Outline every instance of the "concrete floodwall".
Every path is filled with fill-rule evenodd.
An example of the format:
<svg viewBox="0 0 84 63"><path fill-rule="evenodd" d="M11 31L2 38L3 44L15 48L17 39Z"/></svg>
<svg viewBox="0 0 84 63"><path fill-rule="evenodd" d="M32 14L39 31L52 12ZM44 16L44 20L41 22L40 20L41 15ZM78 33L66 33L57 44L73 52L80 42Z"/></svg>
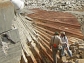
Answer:
<svg viewBox="0 0 84 63"><path fill-rule="evenodd" d="M15 30L10 30L12 31L7 32L7 34L11 40L17 43L18 42L20 42L20 39L18 29L13 29Z"/></svg>
<svg viewBox="0 0 84 63"><path fill-rule="evenodd" d="M0 63L20 63L21 55L22 50L21 52L22 48L21 50L21 44L18 31L17 29L12 29L13 26L11 25L13 24L12 21L13 20L14 22L13 18L14 20L14 8L13 4L9 1L3 1L1 2L0 0L0 34L4 32L7 33L10 38L11 40L12 38L12 41L8 41L8 43L4 42L1 41L1 34L0 37ZM13 41L16 43L11 42Z"/></svg>
<svg viewBox="0 0 84 63"><path fill-rule="evenodd" d="M14 8L11 2L9 1L4 2L6 1L2 2L0 2L0 33L7 31L11 29L12 21L14 17Z"/></svg>

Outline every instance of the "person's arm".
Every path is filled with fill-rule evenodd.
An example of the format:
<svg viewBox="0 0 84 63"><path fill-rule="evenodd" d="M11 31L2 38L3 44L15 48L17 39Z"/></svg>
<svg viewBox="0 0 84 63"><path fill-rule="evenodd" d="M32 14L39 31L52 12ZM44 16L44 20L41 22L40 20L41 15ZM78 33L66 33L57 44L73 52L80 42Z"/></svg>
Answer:
<svg viewBox="0 0 84 63"><path fill-rule="evenodd" d="M60 41L59 44L62 45L63 43L60 37L59 40Z"/></svg>
<svg viewBox="0 0 84 63"><path fill-rule="evenodd" d="M67 43L65 43L67 47L69 47L68 40L68 39L65 35L65 42Z"/></svg>
<svg viewBox="0 0 84 63"><path fill-rule="evenodd" d="M52 36L50 43L50 50L52 47L53 42L53 38Z"/></svg>
<svg viewBox="0 0 84 63"><path fill-rule="evenodd" d="M68 39L65 35L65 41L68 45Z"/></svg>

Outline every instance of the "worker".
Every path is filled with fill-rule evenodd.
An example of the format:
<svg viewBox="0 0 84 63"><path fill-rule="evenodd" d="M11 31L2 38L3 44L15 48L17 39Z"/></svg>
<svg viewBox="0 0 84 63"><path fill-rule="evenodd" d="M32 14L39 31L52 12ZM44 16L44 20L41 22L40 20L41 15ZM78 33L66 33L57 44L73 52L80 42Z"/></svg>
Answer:
<svg viewBox="0 0 84 63"><path fill-rule="evenodd" d="M65 55L64 50L66 50L69 56L72 57L72 54L70 49L69 48L68 39L66 35L65 36L65 32L61 32L60 39L61 37L62 44L62 48L61 55L64 56Z"/></svg>
<svg viewBox="0 0 84 63"><path fill-rule="evenodd" d="M58 49L59 51L58 47L60 43L61 45L61 39L58 32L55 32L54 36L52 36L50 44L50 49L52 49L52 52L54 63L57 63L57 56L56 56Z"/></svg>

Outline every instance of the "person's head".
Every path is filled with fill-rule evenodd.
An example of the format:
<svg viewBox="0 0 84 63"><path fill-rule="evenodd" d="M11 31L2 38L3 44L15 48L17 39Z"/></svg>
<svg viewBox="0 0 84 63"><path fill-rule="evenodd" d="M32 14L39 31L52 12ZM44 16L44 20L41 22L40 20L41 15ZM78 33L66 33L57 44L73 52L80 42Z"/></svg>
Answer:
<svg viewBox="0 0 84 63"><path fill-rule="evenodd" d="M53 34L55 35L59 35L59 33L57 31Z"/></svg>
<svg viewBox="0 0 84 63"><path fill-rule="evenodd" d="M61 35L62 37L65 36L65 32L61 32Z"/></svg>

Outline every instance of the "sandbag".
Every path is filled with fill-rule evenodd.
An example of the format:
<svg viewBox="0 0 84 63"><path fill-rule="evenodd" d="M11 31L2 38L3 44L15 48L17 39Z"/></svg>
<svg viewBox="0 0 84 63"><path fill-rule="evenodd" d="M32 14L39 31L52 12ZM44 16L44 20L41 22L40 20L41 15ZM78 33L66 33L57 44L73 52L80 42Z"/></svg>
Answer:
<svg viewBox="0 0 84 63"><path fill-rule="evenodd" d="M24 2L20 0L11 0L11 1L14 5L16 11L19 10L23 9L24 7Z"/></svg>

